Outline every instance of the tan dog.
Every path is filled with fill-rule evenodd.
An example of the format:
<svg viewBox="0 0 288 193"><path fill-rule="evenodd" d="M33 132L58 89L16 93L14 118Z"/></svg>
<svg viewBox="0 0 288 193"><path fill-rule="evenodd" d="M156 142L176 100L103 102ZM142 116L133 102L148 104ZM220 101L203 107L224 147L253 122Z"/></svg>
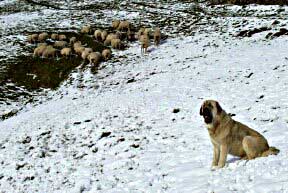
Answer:
<svg viewBox="0 0 288 193"><path fill-rule="evenodd" d="M274 147L269 147L267 140L259 133L245 125L232 119L221 107L217 101L211 100L205 100L200 109L200 115L203 116L207 128L214 148L212 167L220 168L224 167L228 153L229 154L240 157L243 159L253 159L257 157L262 157L270 155L275 155L279 153L279 150Z"/></svg>

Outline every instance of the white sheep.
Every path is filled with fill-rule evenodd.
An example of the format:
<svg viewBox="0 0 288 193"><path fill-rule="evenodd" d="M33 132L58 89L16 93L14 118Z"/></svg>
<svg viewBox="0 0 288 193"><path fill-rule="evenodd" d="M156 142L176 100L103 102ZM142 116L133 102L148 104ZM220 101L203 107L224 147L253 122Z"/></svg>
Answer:
<svg viewBox="0 0 288 193"><path fill-rule="evenodd" d="M65 47L67 48L63 48L60 53L61 53L62 56L67 56L65 57L71 56L72 52L72 50L73 49L69 48Z"/></svg>
<svg viewBox="0 0 288 193"><path fill-rule="evenodd" d="M51 33L51 39L54 40L58 40L58 34L53 33L52 35Z"/></svg>
<svg viewBox="0 0 288 193"><path fill-rule="evenodd" d="M111 50L109 49L104 49L102 52L102 56L104 59L104 60L108 61L107 60L111 58Z"/></svg>
<svg viewBox="0 0 288 193"><path fill-rule="evenodd" d="M101 37L102 41L106 41L105 40L108 35L108 32L105 30L103 30L101 34Z"/></svg>
<svg viewBox="0 0 288 193"><path fill-rule="evenodd" d="M58 48L62 48L67 46L69 44L65 41L56 41L54 44L55 47Z"/></svg>
<svg viewBox="0 0 288 193"><path fill-rule="evenodd" d="M56 56L56 52L57 50L51 46L47 46L42 55L42 57L46 58L50 57L54 58Z"/></svg>
<svg viewBox="0 0 288 193"><path fill-rule="evenodd" d="M130 28L130 22L128 21L121 21L117 29L120 31L127 30Z"/></svg>
<svg viewBox="0 0 288 193"><path fill-rule="evenodd" d="M49 36L48 33L44 32L40 34L39 33L38 40L40 42L45 41L48 37Z"/></svg>
<svg viewBox="0 0 288 193"><path fill-rule="evenodd" d="M112 27L113 29L117 29L120 23L120 20L113 20L112 23Z"/></svg>
<svg viewBox="0 0 288 193"><path fill-rule="evenodd" d="M93 52L88 55L88 59L91 65L92 64L98 65L100 63L101 59L101 54L98 52Z"/></svg>
<svg viewBox="0 0 288 193"><path fill-rule="evenodd" d="M94 35L95 39L99 41L101 40L101 36L102 32L101 30L95 30Z"/></svg>
<svg viewBox="0 0 288 193"><path fill-rule="evenodd" d="M141 53L147 53L147 49L148 49L150 43L149 36L146 34L142 35L141 35L140 39L141 47Z"/></svg>
<svg viewBox="0 0 288 193"><path fill-rule="evenodd" d="M91 48L85 48L84 51L90 53L94 52L93 51L93 49Z"/></svg>
<svg viewBox="0 0 288 193"><path fill-rule="evenodd" d="M117 49L121 49L122 45L122 44L120 39L113 39L112 38L111 43L112 48Z"/></svg>
<svg viewBox="0 0 288 193"><path fill-rule="evenodd" d="M69 42L71 45L75 43L77 39L76 40L76 36L75 38L74 36L70 38L69 41Z"/></svg>
<svg viewBox="0 0 288 193"><path fill-rule="evenodd" d="M91 27L89 26L83 26L81 30L81 33L87 34L90 33Z"/></svg>
<svg viewBox="0 0 288 193"><path fill-rule="evenodd" d="M43 53L47 46L48 45L37 45L39 46L34 49L34 55L33 53L34 58L36 56L42 56Z"/></svg>
<svg viewBox="0 0 288 193"><path fill-rule="evenodd" d="M58 40L61 41L66 40L67 39L66 35L62 34L61 33L58 37Z"/></svg>
<svg viewBox="0 0 288 193"><path fill-rule="evenodd" d="M82 59L85 61L90 53L86 50L84 50L81 55Z"/></svg>
<svg viewBox="0 0 288 193"><path fill-rule="evenodd" d="M28 42L30 43L34 43L38 41L38 34L32 34L28 36Z"/></svg>
<svg viewBox="0 0 288 193"><path fill-rule="evenodd" d="M74 47L74 50L76 54L81 55L82 53L85 49L84 47L80 46L76 47Z"/></svg>

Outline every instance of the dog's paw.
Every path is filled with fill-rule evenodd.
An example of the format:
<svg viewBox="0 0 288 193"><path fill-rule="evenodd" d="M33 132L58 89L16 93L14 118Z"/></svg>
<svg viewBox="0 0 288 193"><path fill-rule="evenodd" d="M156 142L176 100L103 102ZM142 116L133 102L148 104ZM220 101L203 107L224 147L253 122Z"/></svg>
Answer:
<svg viewBox="0 0 288 193"><path fill-rule="evenodd" d="M224 167L218 166L212 166L211 169L211 171L215 171L220 169Z"/></svg>

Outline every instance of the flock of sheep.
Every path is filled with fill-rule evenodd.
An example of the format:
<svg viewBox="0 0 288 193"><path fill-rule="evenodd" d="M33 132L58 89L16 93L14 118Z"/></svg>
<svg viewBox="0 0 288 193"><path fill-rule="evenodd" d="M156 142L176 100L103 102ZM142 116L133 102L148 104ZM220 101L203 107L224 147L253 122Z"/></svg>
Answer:
<svg viewBox="0 0 288 193"><path fill-rule="evenodd" d="M28 36L28 43L37 43L37 46L34 50L33 57L38 57L53 58L59 55L59 54L64 57L70 57L73 55L81 56L84 61L88 60L91 64L98 65L102 59L107 60L111 58L111 50L107 48L102 51L102 53L93 50L92 48L86 47L75 37L71 37L69 40L64 34L56 34L54 33L50 35L45 32L38 34L32 34ZM123 49L124 45L124 40L132 41L139 40L141 45L141 53L147 53L147 50L150 44L150 37L154 37L154 43L157 47L159 45L161 37L161 33L159 28L155 28L153 33L151 28L142 28L137 32L132 32L131 25L129 21L123 21L115 20L111 22L114 33L109 33L105 30L97 29L94 33L94 38L99 42L103 43L103 45L107 47L110 46L114 49ZM81 34L91 34L92 30L90 26L84 26L81 30ZM46 44L47 40L49 40L49 44Z"/></svg>

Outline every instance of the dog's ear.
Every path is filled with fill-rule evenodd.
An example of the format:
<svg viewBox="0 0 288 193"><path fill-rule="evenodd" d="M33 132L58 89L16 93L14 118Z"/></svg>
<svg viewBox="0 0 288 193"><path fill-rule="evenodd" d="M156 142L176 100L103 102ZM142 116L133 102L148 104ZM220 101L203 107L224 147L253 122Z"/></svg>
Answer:
<svg viewBox="0 0 288 193"><path fill-rule="evenodd" d="M204 115L203 114L203 109L201 104L200 112L200 116Z"/></svg>
<svg viewBox="0 0 288 193"><path fill-rule="evenodd" d="M222 109L218 102L216 102L217 113L220 114L222 111Z"/></svg>

